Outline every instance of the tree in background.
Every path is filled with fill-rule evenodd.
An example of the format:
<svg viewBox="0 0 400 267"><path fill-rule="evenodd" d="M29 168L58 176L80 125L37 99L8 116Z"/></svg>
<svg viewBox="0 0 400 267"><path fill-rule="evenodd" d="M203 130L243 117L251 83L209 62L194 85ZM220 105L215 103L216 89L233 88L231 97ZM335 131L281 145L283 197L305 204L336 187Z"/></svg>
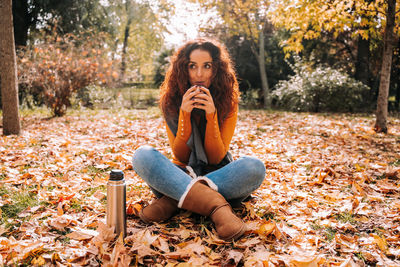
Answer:
<svg viewBox="0 0 400 267"><path fill-rule="evenodd" d="M391 84L390 89L395 89L393 93L395 100L394 102L390 102L389 101L390 105L392 103L393 105L394 106L389 106L389 111L391 107L394 110L400 111L400 38L398 38L397 45L395 49L394 48L393 58L393 62L391 80Z"/></svg>
<svg viewBox="0 0 400 267"><path fill-rule="evenodd" d="M93 0L88 1L68 0L51 1L47 0L14 0L15 4L13 12L19 21L14 24L16 31L15 35L19 46L18 52L20 64L19 73L19 80L22 90L20 95L21 101L28 106L46 104L52 109L55 115L60 116L64 115L68 106L72 104L73 96L94 83L110 86L118 78L119 84L128 81L140 81L154 70L153 59L163 44L164 25L173 11L172 5L168 1L130 0L117 0L113 1ZM98 36L103 39L98 43ZM115 71L117 66L119 71Z"/></svg>
<svg viewBox="0 0 400 267"><path fill-rule="evenodd" d="M330 32L336 36L344 32L351 32L353 37L360 37L365 40L382 40L384 49L381 65L379 93L377 108L377 118L375 128L376 132L387 132L386 119L387 121L387 114L388 92L389 88L394 36L394 32L399 33L398 28L395 29L395 17L396 11L395 6L396 0L385 0L371 1L367 0L357 1L344 1L336 0L327 2L298 0L283 0L274 2L274 8L271 8L271 16L273 23L279 27L284 27L290 31L291 35L284 44L284 50L288 53L293 51L298 53L303 50L303 40L320 38L322 32Z"/></svg>
<svg viewBox="0 0 400 267"><path fill-rule="evenodd" d="M101 33L91 36L76 36L72 34L67 34L60 36L55 33L56 37L52 36L43 37L44 40L38 41L34 47L29 46L24 49L20 49L18 58L19 80L20 85L27 97L23 103L28 105L40 102L44 103L52 111L55 116L64 116L68 107L72 104L71 100L74 95L80 92L90 85L99 84L105 86L111 86L119 76L115 70L117 64L110 59L109 52L104 46L104 37Z"/></svg>
<svg viewBox="0 0 400 267"><path fill-rule="evenodd" d="M208 27L205 27L201 29L202 34L209 36L214 36L225 44L235 65L235 68L238 78L241 95L242 103L249 106L255 107L259 107L260 103L263 103L262 94L260 99L257 93L258 88L262 88L259 67L256 57L252 51L252 40L247 39L245 34L237 34L230 31L225 23L222 23ZM283 32L275 29L271 32L265 32L265 46L264 50L268 51L265 55L265 67L267 74L269 88L273 88L280 80L286 80L292 72L284 57L284 54L279 44L282 37Z"/></svg>
<svg viewBox="0 0 400 267"><path fill-rule="evenodd" d="M261 83L264 108L270 108L271 106L270 90L268 80L267 72L265 66L265 38L267 34L272 32L271 25L267 17L267 13L269 6L269 1L265 0L255 0L251 1L241 0L232 1L226 0L221 1L199 0L195 0L207 9L215 9L218 13L226 25L228 25L227 29L237 35L243 35L246 39L251 40L251 49L257 60L261 79Z"/></svg>
<svg viewBox="0 0 400 267"><path fill-rule="evenodd" d="M161 85L165 78L165 75L170 63L170 57L173 55L174 49L164 49L157 57L154 63L155 72L153 80L154 80L154 85L158 87Z"/></svg>
<svg viewBox="0 0 400 267"><path fill-rule="evenodd" d="M62 35L67 33L71 33L77 35L86 32L106 32L112 35L116 34L115 29L115 25L117 18L110 13L111 10L100 0L83 1L75 0L59 0L55 1L43 0L13 0L14 32L16 46L26 46L29 40L33 40L36 33L43 29L56 30L58 34Z"/></svg>
<svg viewBox="0 0 400 267"><path fill-rule="evenodd" d="M395 40L395 32L394 34L396 15L396 0L387 0L386 18L386 22L384 36L384 47L382 59L382 63L380 79L379 91L377 104L376 119L375 126L374 128L376 132L382 132L387 133L387 125L388 105L388 101L390 81L390 77L392 64L393 48Z"/></svg>
<svg viewBox="0 0 400 267"><path fill-rule="evenodd" d="M163 44L163 39L162 32L166 30L162 20L171 12L170 6L161 2L156 4L149 1L122 0L114 2L116 13L119 19L117 47L122 45L121 56L120 82L124 82L128 78L135 80L140 80L142 73L147 73L144 69L153 67L152 61L156 52L160 50ZM129 68L132 77L126 77L126 72Z"/></svg>
<svg viewBox="0 0 400 267"><path fill-rule="evenodd" d="M0 44L0 83L2 99L3 127L3 135L16 134L20 134L20 124L18 110L18 92L16 60L15 47L14 42L12 18L12 0L2 0L0 3L0 37L1 35Z"/></svg>

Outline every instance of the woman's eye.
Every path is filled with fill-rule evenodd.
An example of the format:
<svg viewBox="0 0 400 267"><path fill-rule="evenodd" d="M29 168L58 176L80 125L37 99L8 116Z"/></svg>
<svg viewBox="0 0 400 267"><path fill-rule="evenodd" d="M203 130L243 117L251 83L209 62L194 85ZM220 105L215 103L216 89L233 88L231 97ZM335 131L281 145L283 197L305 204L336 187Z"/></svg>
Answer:
<svg viewBox="0 0 400 267"><path fill-rule="evenodd" d="M190 69L194 69L196 67L195 64L190 64L189 67Z"/></svg>
<svg viewBox="0 0 400 267"><path fill-rule="evenodd" d="M205 67L207 69L211 69L212 65L210 64L206 64Z"/></svg>

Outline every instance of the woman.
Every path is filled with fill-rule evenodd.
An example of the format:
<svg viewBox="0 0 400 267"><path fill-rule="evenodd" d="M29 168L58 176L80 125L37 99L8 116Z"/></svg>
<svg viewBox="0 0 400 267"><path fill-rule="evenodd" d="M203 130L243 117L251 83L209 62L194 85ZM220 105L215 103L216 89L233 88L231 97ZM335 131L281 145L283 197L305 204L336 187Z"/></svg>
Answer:
<svg viewBox="0 0 400 267"><path fill-rule="evenodd" d="M233 161L228 149L233 135L237 120L239 92L236 77L228 54L225 48L217 42L203 39L199 39L185 44L173 56L171 64L161 88L160 106L166 122L166 128L173 155L172 162L152 147L144 146L138 149L133 156L133 168L141 178L145 180L155 194L157 199L149 205L141 210L140 217L145 222L160 222L168 219L180 208L210 217L214 224L219 237L225 240L238 239L245 231L245 224L234 213L229 203L239 203L246 198L256 189L260 186L265 176L265 165L259 160L252 157L243 157Z"/></svg>

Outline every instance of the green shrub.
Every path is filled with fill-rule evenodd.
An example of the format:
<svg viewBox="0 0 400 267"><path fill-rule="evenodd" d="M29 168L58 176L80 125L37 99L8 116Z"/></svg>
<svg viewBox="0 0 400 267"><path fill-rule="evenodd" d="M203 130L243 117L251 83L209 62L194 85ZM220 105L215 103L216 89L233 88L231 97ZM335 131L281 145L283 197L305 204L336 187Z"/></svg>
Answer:
<svg viewBox="0 0 400 267"><path fill-rule="evenodd" d="M45 103L52 111L55 116L61 116L65 114L66 110L71 104L71 97L81 89L93 84L109 84L113 82L118 78L118 74L114 70L115 63L107 57L107 52L101 43L100 37L94 38L80 39L72 35L66 35L61 37L55 36L51 38L46 38L44 42L39 43L20 51L18 55L18 75L20 88L23 88L26 99L33 103ZM28 95L34 96L29 99Z"/></svg>
<svg viewBox="0 0 400 267"><path fill-rule="evenodd" d="M260 99L259 94L260 89L250 88L244 91L241 91L240 96L240 105L244 106L246 108L252 109L261 107L260 103Z"/></svg>
<svg viewBox="0 0 400 267"><path fill-rule="evenodd" d="M314 68L298 59L292 67L295 73L289 80L279 82L272 93L274 99L277 106L293 111L320 112L347 112L366 111L367 104L365 98L369 93L369 87L358 81L350 77L345 73L329 67L319 66Z"/></svg>

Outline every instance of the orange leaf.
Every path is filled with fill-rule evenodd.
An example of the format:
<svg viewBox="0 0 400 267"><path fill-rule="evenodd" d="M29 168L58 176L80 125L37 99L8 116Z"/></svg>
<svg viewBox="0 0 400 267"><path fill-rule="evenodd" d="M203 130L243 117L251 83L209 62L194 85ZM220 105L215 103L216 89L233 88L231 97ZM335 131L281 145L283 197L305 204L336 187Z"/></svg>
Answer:
<svg viewBox="0 0 400 267"><path fill-rule="evenodd" d="M271 234L274 230L276 228L276 224L273 222L268 222L262 225L261 225L257 232L258 232L259 235L263 236L267 236Z"/></svg>
<svg viewBox="0 0 400 267"><path fill-rule="evenodd" d="M139 213L142 208L142 205L141 205L137 203L135 204L128 204L127 211L127 215L132 215L139 216Z"/></svg>
<svg viewBox="0 0 400 267"><path fill-rule="evenodd" d="M378 234L370 234L373 236L374 240L374 241L378 246L382 252L386 253L388 249L388 245L386 240L384 236L381 236L383 237L376 235Z"/></svg>

